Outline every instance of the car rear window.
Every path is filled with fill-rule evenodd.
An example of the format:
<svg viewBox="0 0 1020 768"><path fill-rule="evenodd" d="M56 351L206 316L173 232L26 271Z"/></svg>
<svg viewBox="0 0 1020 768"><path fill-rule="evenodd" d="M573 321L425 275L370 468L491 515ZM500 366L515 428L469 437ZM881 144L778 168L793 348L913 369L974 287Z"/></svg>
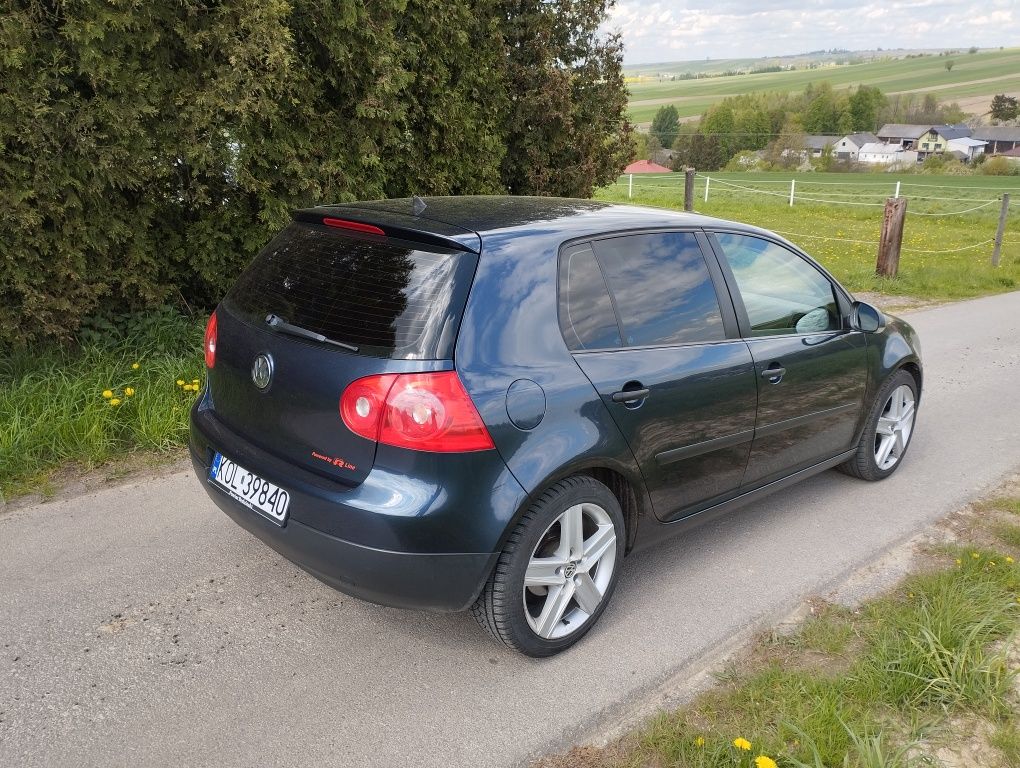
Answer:
<svg viewBox="0 0 1020 768"><path fill-rule="evenodd" d="M476 261L475 255L397 239L352 235L319 225L293 222L261 251L224 299L227 308L252 322L262 323L270 312L331 339L359 346L359 354L400 359L450 359Z"/></svg>

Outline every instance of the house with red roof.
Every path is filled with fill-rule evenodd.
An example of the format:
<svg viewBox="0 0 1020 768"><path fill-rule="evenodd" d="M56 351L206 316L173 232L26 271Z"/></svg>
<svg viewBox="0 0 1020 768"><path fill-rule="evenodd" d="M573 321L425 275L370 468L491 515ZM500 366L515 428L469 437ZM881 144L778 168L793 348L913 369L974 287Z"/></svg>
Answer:
<svg viewBox="0 0 1020 768"><path fill-rule="evenodd" d="M647 160L639 160L628 165L624 170L624 174L670 173L672 173L672 169Z"/></svg>

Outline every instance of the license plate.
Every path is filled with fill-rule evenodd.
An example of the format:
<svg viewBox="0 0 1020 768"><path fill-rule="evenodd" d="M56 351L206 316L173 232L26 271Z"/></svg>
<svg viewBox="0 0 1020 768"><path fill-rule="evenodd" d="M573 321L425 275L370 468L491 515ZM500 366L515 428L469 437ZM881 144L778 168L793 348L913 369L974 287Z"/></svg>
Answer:
<svg viewBox="0 0 1020 768"><path fill-rule="evenodd" d="M288 492L253 473L216 452L210 470L209 480L223 489L232 497L241 503L279 525L283 525L286 519L290 498Z"/></svg>

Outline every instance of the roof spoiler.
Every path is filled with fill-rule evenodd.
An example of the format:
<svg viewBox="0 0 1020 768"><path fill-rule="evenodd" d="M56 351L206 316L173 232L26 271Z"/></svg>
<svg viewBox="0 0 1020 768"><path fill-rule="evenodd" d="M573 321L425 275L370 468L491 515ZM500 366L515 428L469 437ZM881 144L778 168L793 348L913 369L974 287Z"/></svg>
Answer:
<svg viewBox="0 0 1020 768"><path fill-rule="evenodd" d="M460 229L447 224L420 217L407 216L387 211L361 209L347 206L319 207L292 211L293 220L297 221L328 226L360 235L400 239L431 246L473 253L480 253L480 239L476 233Z"/></svg>

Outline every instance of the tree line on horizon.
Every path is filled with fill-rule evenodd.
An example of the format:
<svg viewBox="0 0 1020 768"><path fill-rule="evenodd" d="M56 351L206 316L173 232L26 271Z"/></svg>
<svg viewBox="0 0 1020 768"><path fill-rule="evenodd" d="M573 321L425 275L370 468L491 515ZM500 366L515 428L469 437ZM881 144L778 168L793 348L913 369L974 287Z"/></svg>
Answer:
<svg viewBox="0 0 1020 768"><path fill-rule="evenodd" d="M840 136L859 132L874 132L884 123L955 123L963 120L964 114L957 104L941 104L935 94L899 94L887 96L876 86L863 85L851 90L835 90L830 83L809 84L801 93L764 92L744 94L728 97L707 109L696 122L681 123L676 108L671 105L662 106L654 116L645 146L638 151L650 157L663 148L672 148L674 168L689 166L704 170L718 170L739 152L765 150L777 161L783 158L796 158L803 147L803 137L808 134Z"/></svg>
<svg viewBox="0 0 1020 768"><path fill-rule="evenodd" d="M268 0L262 3L198 0L81 0L75 3L13 0L0 19L0 207L0 351L44 339L71 339L84 318L172 305L209 309L257 251L298 207L384 197L481 193L584 196L614 178L633 154L619 36L601 32L610 0L358 0L324 5L306 0Z"/></svg>

